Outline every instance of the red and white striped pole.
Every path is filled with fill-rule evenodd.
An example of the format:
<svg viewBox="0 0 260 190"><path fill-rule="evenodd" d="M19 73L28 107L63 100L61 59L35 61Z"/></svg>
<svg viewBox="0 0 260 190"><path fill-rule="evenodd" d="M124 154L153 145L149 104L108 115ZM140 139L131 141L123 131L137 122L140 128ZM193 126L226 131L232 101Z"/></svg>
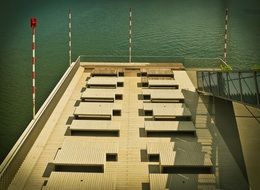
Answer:
<svg viewBox="0 0 260 190"><path fill-rule="evenodd" d="M228 33L228 9L226 9L225 14L225 29L224 44L224 55L223 59L226 64L227 62L227 47Z"/></svg>
<svg viewBox="0 0 260 190"><path fill-rule="evenodd" d="M132 10L130 7L129 12L129 63L131 63L132 59Z"/></svg>
<svg viewBox="0 0 260 190"><path fill-rule="evenodd" d="M35 47L36 49L35 40L35 30L37 23L37 22L36 18L32 17L34 18L31 18L32 37L32 97L33 113L33 120L35 117L35 95L36 91L35 78L36 78L35 69L36 60L35 55Z"/></svg>
<svg viewBox="0 0 260 190"><path fill-rule="evenodd" d="M69 21L69 64L71 67L71 53L72 55L71 50L71 12L69 9L69 15L68 13Z"/></svg>

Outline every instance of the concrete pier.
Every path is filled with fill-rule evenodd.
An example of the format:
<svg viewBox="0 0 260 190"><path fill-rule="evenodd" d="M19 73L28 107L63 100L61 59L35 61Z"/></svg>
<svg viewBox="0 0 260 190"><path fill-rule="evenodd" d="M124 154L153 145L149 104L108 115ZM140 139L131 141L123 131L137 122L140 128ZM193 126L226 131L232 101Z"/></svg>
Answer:
<svg viewBox="0 0 260 190"><path fill-rule="evenodd" d="M21 145L17 147L17 152L11 152L7 161L1 167L1 188L6 189L98 189L190 189L219 189L232 186L238 189L249 189L248 176L250 184L257 186L252 165L248 164L248 157L245 158L246 164L244 164L243 153L250 154L246 151L248 147L241 131L245 128L240 128L240 136L242 144L242 158L236 155L230 148L228 141L220 135L223 131L215 125L219 122L217 112L213 111L219 104L208 97L200 97L196 91L194 80L194 72L190 71L186 72L182 64L118 63L81 63L78 59L71 67L66 75L71 77L59 98L55 99L55 104L44 106L43 113L50 105L49 116L35 115L44 120L42 127L38 127L39 123L32 124L31 129L38 128L38 133L32 130L23 135L28 136L33 135L37 137L31 142L28 151L24 150L24 158L17 167L12 165L16 158L20 156L19 150L23 149L23 137L18 141ZM156 83L156 87L142 85L143 77L152 84ZM229 165L226 173L222 174L221 167ZM235 179L223 179L223 175L227 177L233 175ZM178 85L178 88L170 88L167 84ZM16 170L12 173L7 169L12 166ZM57 92L62 85L67 80L63 80L57 88ZM152 96L147 99L139 96L147 95ZM97 93L103 89L105 93ZM162 95L157 97L156 91ZM166 94L169 90L175 92ZM159 100L154 102L154 98Z"/></svg>

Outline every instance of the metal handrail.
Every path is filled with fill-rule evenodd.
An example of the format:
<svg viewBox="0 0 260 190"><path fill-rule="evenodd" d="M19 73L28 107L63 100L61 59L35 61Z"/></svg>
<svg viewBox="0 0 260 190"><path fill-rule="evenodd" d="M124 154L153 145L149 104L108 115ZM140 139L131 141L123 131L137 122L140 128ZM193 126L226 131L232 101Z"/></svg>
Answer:
<svg viewBox="0 0 260 190"><path fill-rule="evenodd" d="M206 69L204 68L212 68L210 69L219 70L230 71L233 69L222 59L217 57L213 58L207 58L191 57L177 56L165 55L161 56L153 55L131 55L131 62L143 62L170 63L183 63L186 68L189 68L193 67ZM93 62L99 62L100 60L104 60L107 62L128 62L129 56L123 55L100 55L94 54L92 55L81 55L79 56L83 59L80 61Z"/></svg>
<svg viewBox="0 0 260 190"><path fill-rule="evenodd" d="M232 101L237 101L241 103L260 108L260 92L259 88L260 84L260 72L256 71L233 71L229 72L215 71L197 71L197 82L198 90L199 92L203 92L213 96L225 99ZM217 84L211 85L212 79L212 74L216 73L216 78ZM233 73L237 73L238 78L234 79L233 80L229 75ZM250 73L253 75L245 77L240 77L242 76L240 75L244 73ZM243 87L246 87L242 84L242 80L248 89L243 91ZM237 86L234 82L234 80L235 80L239 81L238 82ZM217 86L218 90L214 92L213 88L216 88ZM209 78L205 81L204 77L208 77ZM233 85L231 90L230 85L231 84ZM226 90L226 86L228 90L228 92L227 93ZM224 94L219 92L226 92ZM249 84L250 80L251 82L250 86ZM210 81L208 84L207 80ZM200 81L200 77L201 75L201 79Z"/></svg>

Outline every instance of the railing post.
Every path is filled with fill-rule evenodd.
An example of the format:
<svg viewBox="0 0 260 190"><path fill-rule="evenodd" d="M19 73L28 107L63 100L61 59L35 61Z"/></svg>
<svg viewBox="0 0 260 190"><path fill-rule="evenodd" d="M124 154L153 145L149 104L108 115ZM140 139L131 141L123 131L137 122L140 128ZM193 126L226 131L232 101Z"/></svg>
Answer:
<svg viewBox="0 0 260 190"><path fill-rule="evenodd" d="M204 84L204 72L202 70L201 74L202 78L202 90L205 91Z"/></svg>
<svg viewBox="0 0 260 190"><path fill-rule="evenodd" d="M218 92L218 96L221 96L220 89L220 84L223 89L222 79L221 81L222 77L222 73L216 72L217 76L217 84ZM221 77L220 78L220 76L221 76Z"/></svg>
<svg viewBox="0 0 260 190"><path fill-rule="evenodd" d="M260 89L258 88L257 77L257 73L255 70L254 74L254 78L256 90L257 104L259 107L260 105L260 98L259 95L260 97L259 93L260 95L259 91Z"/></svg>
<svg viewBox="0 0 260 190"><path fill-rule="evenodd" d="M196 71L197 84L197 89L200 90L200 88L199 85L200 87L199 83L199 79L198 75L199 71Z"/></svg>
<svg viewBox="0 0 260 190"><path fill-rule="evenodd" d="M208 71L208 75L209 83L209 89L210 93L214 95L212 92L211 82L211 78L210 74L211 76L210 71Z"/></svg>
<svg viewBox="0 0 260 190"><path fill-rule="evenodd" d="M227 83L228 89L228 97L230 100L230 93L229 80L229 74L230 73L226 72Z"/></svg>
<svg viewBox="0 0 260 190"><path fill-rule="evenodd" d="M240 91L240 101L243 102L243 92L242 87L241 76L241 72L238 72L239 83Z"/></svg>

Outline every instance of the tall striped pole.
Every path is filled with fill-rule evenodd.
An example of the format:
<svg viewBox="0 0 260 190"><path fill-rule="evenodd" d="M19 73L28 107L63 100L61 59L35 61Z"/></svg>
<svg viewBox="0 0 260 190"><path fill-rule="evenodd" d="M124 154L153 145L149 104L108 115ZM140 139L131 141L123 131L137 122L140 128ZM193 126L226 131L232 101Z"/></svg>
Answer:
<svg viewBox="0 0 260 190"><path fill-rule="evenodd" d="M132 10L130 7L129 12L129 63L133 62L132 61Z"/></svg>
<svg viewBox="0 0 260 190"><path fill-rule="evenodd" d="M226 9L225 14L225 29L224 44L224 55L223 59L226 64L227 62L227 47L228 33L228 9Z"/></svg>
<svg viewBox="0 0 260 190"><path fill-rule="evenodd" d="M71 13L70 9L68 14L69 20L69 64L71 67Z"/></svg>
<svg viewBox="0 0 260 190"><path fill-rule="evenodd" d="M32 97L33 113L33 120L35 117L35 106L36 102L35 100L36 98L35 99L36 90L35 77L36 79L35 68L36 60L35 55L35 51L36 47L35 42L35 31L37 22L36 18L32 17L34 18L31 18L32 37Z"/></svg>

